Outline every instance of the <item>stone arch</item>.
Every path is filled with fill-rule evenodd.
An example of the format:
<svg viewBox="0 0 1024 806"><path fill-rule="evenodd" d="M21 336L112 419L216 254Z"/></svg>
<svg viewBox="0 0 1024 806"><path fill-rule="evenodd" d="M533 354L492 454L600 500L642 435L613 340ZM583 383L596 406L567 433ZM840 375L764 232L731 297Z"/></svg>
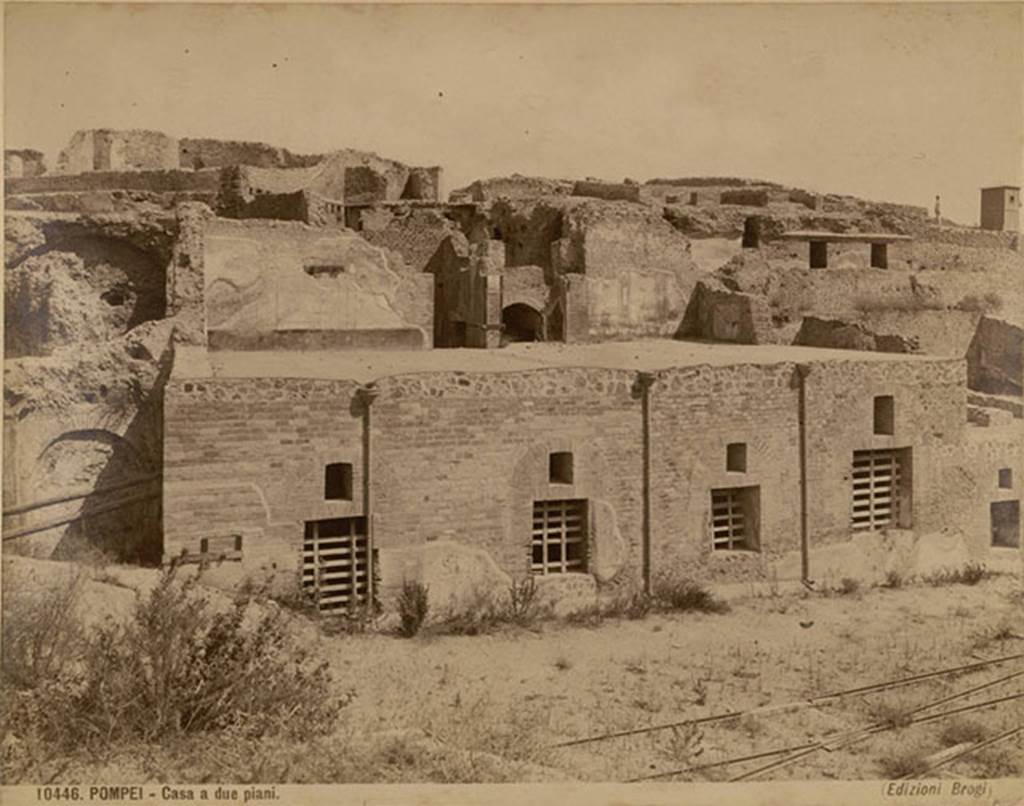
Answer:
<svg viewBox="0 0 1024 806"><path fill-rule="evenodd" d="M87 548L97 549L121 561L153 563L159 560L161 548L160 503L159 495L112 510L106 510L113 503L159 491L159 479L116 491L104 492L102 488L154 475L160 459L148 456L128 439L106 429L84 428L62 433L49 441L39 453L32 472L32 498L36 500L84 488L99 490L83 498L38 511L38 521L79 515L79 519L48 534L53 557L71 557Z"/></svg>
<svg viewBox="0 0 1024 806"><path fill-rule="evenodd" d="M529 342L542 341L544 329L542 313L535 308L524 303L514 303L503 308L502 315L503 337L506 342Z"/></svg>

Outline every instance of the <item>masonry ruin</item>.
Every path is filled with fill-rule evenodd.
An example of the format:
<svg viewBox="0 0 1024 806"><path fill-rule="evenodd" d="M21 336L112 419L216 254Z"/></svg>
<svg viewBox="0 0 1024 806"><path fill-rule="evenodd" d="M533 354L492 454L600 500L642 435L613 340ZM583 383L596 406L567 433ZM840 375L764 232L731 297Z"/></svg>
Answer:
<svg viewBox="0 0 1024 806"><path fill-rule="evenodd" d="M422 579L445 607L532 576L547 596L583 604L622 587L648 587L659 571L673 567L710 582L821 578L855 566L912 567L938 533L954 534L963 560L1020 562L1022 260L1017 233L935 224L923 210L726 177L612 181L509 177L478 180L443 199L440 172L350 149L305 156L269 145L171 137L158 132L91 130L76 133L49 173L39 152L7 152L4 540L7 549L61 556L92 546L129 561L214 563L227 585L265 579L282 591L306 590L324 611L345 610L371 597L388 607L405 579Z"/></svg>

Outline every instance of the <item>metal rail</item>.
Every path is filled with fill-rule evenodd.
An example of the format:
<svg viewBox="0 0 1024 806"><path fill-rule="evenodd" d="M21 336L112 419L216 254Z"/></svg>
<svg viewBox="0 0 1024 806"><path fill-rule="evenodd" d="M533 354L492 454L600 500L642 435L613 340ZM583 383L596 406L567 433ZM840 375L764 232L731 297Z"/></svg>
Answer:
<svg viewBox="0 0 1024 806"><path fill-rule="evenodd" d="M24 537L54 528L76 522L90 517L119 509L137 503L158 498L162 495L159 491L146 494L133 496L120 501L71 516L16 530L3 534L1 541L5 542Z"/></svg>
<svg viewBox="0 0 1024 806"><path fill-rule="evenodd" d="M70 501L83 499L95 494L117 491L146 483L161 478L162 474L156 473L120 483L92 488L82 488L70 493L60 496L19 505L3 510L2 515L6 517L24 513Z"/></svg>
<svg viewBox="0 0 1024 806"><path fill-rule="evenodd" d="M832 699L837 699L855 694L860 694L886 690L949 674L963 673L990 666L1024 658L1024 652L1006 656L920 674L905 678L862 686L783 704L752 709L747 711L736 711L715 715L614 732L565 741L549 745L549 748L561 748L664 730L691 725L698 725L784 710L796 710L813 706Z"/></svg>
<svg viewBox="0 0 1024 806"><path fill-rule="evenodd" d="M819 741L761 752L745 756L725 759L719 761L627 779L627 783L661 779L717 767L728 766L754 760L791 753L800 754L766 766L761 771L766 771L795 761L821 749L831 751L854 743L875 733L896 727L879 723L865 728L844 732ZM922 712L946 703L972 695L982 690L1008 681L1024 675L1022 670L926 704L908 712L908 715ZM961 712L966 709L957 710L909 721L908 725L938 719ZM1024 696L1024 694L1016 694L1006 698L1002 698L966 708L983 707Z"/></svg>
<svg viewBox="0 0 1024 806"><path fill-rule="evenodd" d="M985 740L978 742L971 746L928 767L922 771L908 774L900 777L903 779L910 777L921 777L939 768L947 765L954 761L969 755L973 754L979 750L1005 740L1019 733L1024 732L1024 724Z"/></svg>

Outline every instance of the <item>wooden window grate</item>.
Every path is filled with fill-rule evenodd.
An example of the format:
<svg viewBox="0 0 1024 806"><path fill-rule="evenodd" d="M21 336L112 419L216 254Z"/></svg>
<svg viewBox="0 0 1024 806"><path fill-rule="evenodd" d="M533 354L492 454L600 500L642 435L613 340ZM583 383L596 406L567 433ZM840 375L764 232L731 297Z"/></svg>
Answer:
<svg viewBox="0 0 1024 806"><path fill-rule="evenodd" d="M748 521L750 515L745 504L743 487L712 490L712 534L713 548L717 550L752 549Z"/></svg>
<svg viewBox="0 0 1024 806"><path fill-rule="evenodd" d="M854 451L853 460L853 498L851 526L854 531L863 531L889 527L898 523L901 491L901 462L897 452L890 450Z"/></svg>
<svg viewBox="0 0 1024 806"><path fill-rule="evenodd" d="M586 499L571 499L573 500L534 501L531 553L531 567L534 574L542 575L571 573L576 572L583 573L587 572L587 556L588 516Z"/></svg>
<svg viewBox="0 0 1024 806"><path fill-rule="evenodd" d="M352 517L306 522L302 555L302 587L313 596L320 611L326 612L347 609L365 601L368 590L367 530L365 517Z"/></svg>

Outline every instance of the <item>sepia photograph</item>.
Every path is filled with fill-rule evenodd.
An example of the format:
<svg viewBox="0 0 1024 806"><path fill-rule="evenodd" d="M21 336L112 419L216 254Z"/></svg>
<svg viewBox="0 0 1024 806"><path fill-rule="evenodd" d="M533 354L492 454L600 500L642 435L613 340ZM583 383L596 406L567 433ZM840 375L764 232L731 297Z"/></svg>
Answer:
<svg viewBox="0 0 1024 806"><path fill-rule="evenodd" d="M4 262L0 796L6 803L557 804L1024 804L1024 270L1020 202L1024 137L1024 5L1017 3L378 4L6 2L3 7Z"/></svg>

